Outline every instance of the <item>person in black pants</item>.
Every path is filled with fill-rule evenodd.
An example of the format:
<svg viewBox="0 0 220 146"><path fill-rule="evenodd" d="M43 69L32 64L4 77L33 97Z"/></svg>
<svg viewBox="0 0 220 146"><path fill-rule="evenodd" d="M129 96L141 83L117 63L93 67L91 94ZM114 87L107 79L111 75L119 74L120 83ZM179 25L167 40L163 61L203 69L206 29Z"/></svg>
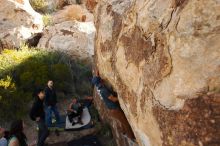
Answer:
<svg viewBox="0 0 220 146"><path fill-rule="evenodd" d="M37 122L39 130L38 133L38 139L37 146L44 146L44 143L49 134L48 128L47 127L45 123L45 118L44 105L43 105L45 94L43 89L38 89L35 95L33 96L37 96L35 102L33 104L32 108L30 112L30 117L32 120Z"/></svg>
<svg viewBox="0 0 220 146"><path fill-rule="evenodd" d="M82 119L80 118L82 118L83 108L82 104L78 102L76 98L73 98L72 101L69 106L67 112L68 110L68 115L67 113L70 123L71 121L72 125L76 125L74 124L79 123L83 125ZM72 119L76 117L78 117L78 121L76 122Z"/></svg>

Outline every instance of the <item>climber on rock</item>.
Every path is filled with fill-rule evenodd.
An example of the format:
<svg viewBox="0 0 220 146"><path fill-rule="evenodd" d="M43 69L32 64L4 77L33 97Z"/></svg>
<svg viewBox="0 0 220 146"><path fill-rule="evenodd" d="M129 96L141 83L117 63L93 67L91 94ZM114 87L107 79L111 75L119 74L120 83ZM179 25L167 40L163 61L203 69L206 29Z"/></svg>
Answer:
<svg viewBox="0 0 220 146"><path fill-rule="evenodd" d="M118 98L115 96L113 94L103 83L103 82L100 76L99 77L99 73L98 70L95 74L95 75L92 80L92 84L95 85L100 94L100 95L102 98L104 102L108 109L119 109Z"/></svg>
<svg viewBox="0 0 220 146"><path fill-rule="evenodd" d="M46 123L48 127L52 127L52 114L54 113L56 120L56 126L59 127L60 127L60 116L56 103L57 105L57 99L56 92L53 86L53 81L51 80L49 80L47 84L47 87L45 89L45 103L46 119Z"/></svg>
<svg viewBox="0 0 220 146"><path fill-rule="evenodd" d="M116 119L123 123L127 123L127 120L123 112L120 107L118 100L118 99L115 95L114 97L114 93L111 91L104 85L102 80L100 76L98 70L94 75L93 79L92 80L92 84L96 87L98 92L105 104L108 109L109 115L112 119ZM125 125L122 124L123 130L124 133L130 138L134 138L133 132L129 126L125 124Z"/></svg>
<svg viewBox="0 0 220 146"><path fill-rule="evenodd" d="M48 136L49 134L48 128L47 127L45 123L45 115L43 102L44 100L45 94L43 90L44 89L39 89L35 92L33 96L37 98L36 99L34 103L33 104L32 108L30 112L30 117L32 120L37 122L39 130L38 131L38 141L37 146L44 146L44 142Z"/></svg>
<svg viewBox="0 0 220 146"><path fill-rule="evenodd" d="M73 124L71 125L75 125L77 123L81 123L79 124L83 125L82 119L83 107L81 103L77 101L79 100L75 99L77 98L73 98L72 101L69 106L67 110L67 115L69 119L69 121ZM74 120L74 118L77 118L77 121Z"/></svg>

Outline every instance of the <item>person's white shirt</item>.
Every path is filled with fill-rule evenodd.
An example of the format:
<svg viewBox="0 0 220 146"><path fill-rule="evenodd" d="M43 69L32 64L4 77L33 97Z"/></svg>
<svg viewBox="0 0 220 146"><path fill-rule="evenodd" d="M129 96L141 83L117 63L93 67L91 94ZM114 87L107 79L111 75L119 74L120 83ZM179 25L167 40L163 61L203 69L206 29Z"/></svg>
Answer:
<svg viewBox="0 0 220 146"><path fill-rule="evenodd" d="M0 137L0 146L7 146L7 142L6 138L2 137L1 139Z"/></svg>

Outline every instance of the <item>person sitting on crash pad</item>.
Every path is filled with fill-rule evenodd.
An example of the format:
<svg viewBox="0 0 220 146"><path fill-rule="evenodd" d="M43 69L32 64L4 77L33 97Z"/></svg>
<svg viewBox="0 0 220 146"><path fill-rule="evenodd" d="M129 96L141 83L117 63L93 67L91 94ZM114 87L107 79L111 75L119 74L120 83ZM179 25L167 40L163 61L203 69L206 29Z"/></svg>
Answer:
<svg viewBox="0 0 220 146"><path fill-rule="evenodd" d="M69 121L73 124L71 125L76 125L74 124L79 123L83 125L82 119L81 119L83 111L83 107L81 103L80 104L76 98L73 98L72 101L69 106L67 112L68 110L67 116L68 114ZM76 123L73 119L75 118L78 117L78 121Z"/></svg>
<svg viewBox="0 0 220 146"><path fill-rule="evenodd" d="M103 83L103 82L99 75L99 74L98 70L92 80L92 84L96 86L99 91L100 94L103 99L104 102L108 109L118 109L119 107L118 98L114 96L112 92L110 91L109 90Z"/></svg>

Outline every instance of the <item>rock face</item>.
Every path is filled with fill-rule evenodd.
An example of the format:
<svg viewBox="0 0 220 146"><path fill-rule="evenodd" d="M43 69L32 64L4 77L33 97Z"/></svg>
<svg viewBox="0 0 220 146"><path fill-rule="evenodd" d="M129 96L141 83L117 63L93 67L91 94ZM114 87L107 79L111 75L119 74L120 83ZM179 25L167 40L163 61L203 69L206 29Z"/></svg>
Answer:
<svg viewBox="0 0 220 146"><path fill-rule="evenodd" d="M220 105L219 97L220 89L220 5L220 0L199 1L197 0L172 0L168 1L162 0L107 0L100 0L97 5L95 15L95 24L97 28L95 58L96 65L105 81L109 82L118 93L120 104L132 128L140 146L196 146L209 145L215 146L220 145L220 129L219 125Z"/></svg>
<svg viewBox="0 0 220 146"><path fill-rule="evenodd" d="M4 48L19 47L20 43L25 40L29 38L35 33L41 32L43 28L42 16L38 13L33 10L29 3L29 0L0 0L0 49Z"/></svg>
<svg viewBox="0 0 220 146"><path fill-rule="evenodd" d="M42 37L39 42L38 47L51 51L58 51L63 52L71 56L76 59L85 60L90 62L92 59L93 54L94 56L94 42L95 30L94 23L92 22L86 22L71 21L67 21L48 27L44 32Z"/></svg>
<svg viewBox="0 0 220 146"><path fill-rule="evenodd" d="M97 1L95 0L87 0L86 2L86 6L89 11L92 12L93 12L97 4Z"/></svg>

